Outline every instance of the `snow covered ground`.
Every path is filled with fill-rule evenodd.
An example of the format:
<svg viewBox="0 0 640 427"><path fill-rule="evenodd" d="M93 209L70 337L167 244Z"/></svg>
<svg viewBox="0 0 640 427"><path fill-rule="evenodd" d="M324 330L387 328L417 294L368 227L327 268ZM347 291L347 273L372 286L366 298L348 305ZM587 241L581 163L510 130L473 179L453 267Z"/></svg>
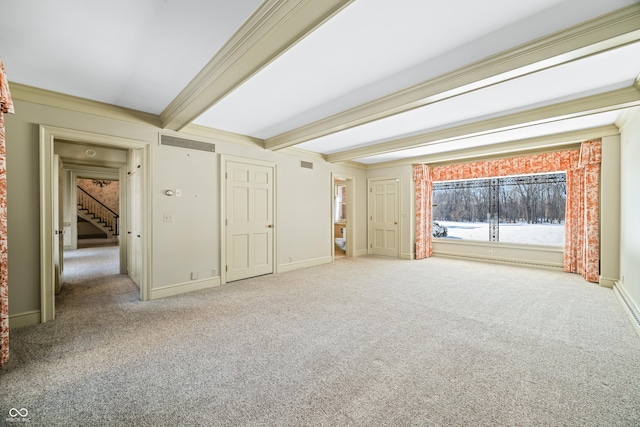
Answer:
<svg viewBox="0 0 640 427"><path fill-rule="evenodd" d="M501 223L499 226L499 241L502 242L559 246L564 246L565 227L564 224L551 224ZM443 221L435 221L447 227L448 233L447 238L489 241L489 223L483 223L455 222Z"/></svg>

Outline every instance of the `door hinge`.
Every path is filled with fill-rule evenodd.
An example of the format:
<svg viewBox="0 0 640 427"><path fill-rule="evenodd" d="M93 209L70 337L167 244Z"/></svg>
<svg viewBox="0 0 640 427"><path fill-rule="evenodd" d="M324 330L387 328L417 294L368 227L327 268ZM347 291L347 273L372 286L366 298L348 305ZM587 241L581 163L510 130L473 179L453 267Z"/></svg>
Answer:
<svg viewBox="0 0 640 427"><path fill-rule="evenodd" d="M228 172L225 172L225 179L228 179Z"/></svg>
<svg viewBox="0 0 640 427"><path fill-rule="evenodd" d="M374 245L370 244L370 248L374 247L372 246Z"/></svg>
<svg viewBox="0 0 640 427"><path fill-rule="evenodd" d="M225 224L227 227L228 223L228 219L225 219Z"/></svg>
<svg viewBox="0 0 640 427"><path fill-rule="evenodd" d="M228 266L225 266L225 272L228 272Z"/></svg>

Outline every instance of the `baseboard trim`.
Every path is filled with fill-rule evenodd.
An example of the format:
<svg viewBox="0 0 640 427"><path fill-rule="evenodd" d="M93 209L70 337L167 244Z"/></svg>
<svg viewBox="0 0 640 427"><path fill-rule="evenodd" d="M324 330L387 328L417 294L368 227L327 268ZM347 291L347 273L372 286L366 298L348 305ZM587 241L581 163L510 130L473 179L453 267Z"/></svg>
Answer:
<svg viewBox="0 0 640 427"><path fill-rule="evenodd" d="M152 300L174 296L186 293L209 288L216 287L221 285L221 281L220 277L212 277L204 279L196 280L177 284L154 289L152 289L150 299Z"/></svg>
<svg viewBox="0 0 640 427"><path fill-rule="evenodd" d="M613 290L619 301L623 309L628 315L631 322L637 334L640 336L640 309L634 302L626 291L623 284L618 281L616 281L613 287Z"/></svg>
<svg viewBox="0 0 640 427"><path fill-rule="evenodd" d="M41 323L41 310L33 310L25 312L12 315L9 316L9 328L11 329L35 325Z"/></svg>
<svg viewBox="0 0 640 427"><path fill-rule="evenodd" d="M368 255L368 250L366 249L360 249L362 250L358 250L354 251L354 252L353 256L356 257L364 256Z"/></svg>
<svg viewBox="0 0 640 427"><path fill-rule="evenodd" d="M298 269L311 267L333 262L331 256L326 256L328 257L323 257L307 260L296 262L279 265L277 272L282 273L296 270Z"/></svg>
<svg viewBox="0 0 640 427"><path fill-rule="evenodd" d="M534 261L528 261L519 259L499 258L494 258L480 255L478 256L466 254L462 255L457 253L442 251L435 252L434 250L433 255L435 256L459 259L485 262L518 266L530 267L555 270L558 271L563 271L563 265L554 263L550 263Z"/></svg>
<svg viewBox="0 0 640 427"><path fill-rule="evenodd" d="M599 285L602 287L613 289L617 280L618 279L609 278L601 276L599 276Z"/></svg>
<svg viewBox="0 0 640 427"><path fill-rule="evenodd" d="M414 258L414 254L408 253L401 253L400 255L400 259L407 260L413 260Z"/></svg>

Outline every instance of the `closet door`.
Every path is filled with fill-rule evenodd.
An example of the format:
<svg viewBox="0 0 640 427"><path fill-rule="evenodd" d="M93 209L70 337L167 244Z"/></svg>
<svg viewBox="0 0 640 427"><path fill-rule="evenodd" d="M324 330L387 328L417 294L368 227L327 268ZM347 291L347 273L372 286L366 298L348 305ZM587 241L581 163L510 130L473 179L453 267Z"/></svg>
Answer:
<svg viewBox="0 0 640 427"><path fill-rule="evenodd" d="M399 209L398 186L398 179L385 179L385 180L370 181L369 197L370 217L369 239L370 245L369 254L399 257L399 234L398 215Z"/></svg>
<svg viewBox="0 0 640 427"><path fill-rule="evenodd" d="M267 274L273 273L273 232L274 228L273 201L273 181L274 171L273 167L257 164L231 161L227 161L225 173L226 213L225 223L226 231L226 281L232 281Z"/></svg>

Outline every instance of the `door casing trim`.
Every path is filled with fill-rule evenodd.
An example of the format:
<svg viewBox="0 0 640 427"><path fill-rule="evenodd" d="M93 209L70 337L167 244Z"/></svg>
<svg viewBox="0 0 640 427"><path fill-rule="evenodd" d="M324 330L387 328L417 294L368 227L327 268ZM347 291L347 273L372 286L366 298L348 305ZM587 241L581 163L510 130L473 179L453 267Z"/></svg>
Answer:
<svg viewBox="0 0 640 427"><path fill-rule="evenodd" d="M151 239L150 184L150 169L148 159L149 144L147 142L119 137L45 125L40 125L39 129L40 219L40 303L41 324L55 319L55 269L53 257L53 235L55 228L53 221L53 184L52 176L54 164L54 145L56 139L74 142L131 149L143 149L143 192L142 196L143 222L142 262L143 266L141 286L141 299L148 299L151 276L150 246Z"/></svg>

